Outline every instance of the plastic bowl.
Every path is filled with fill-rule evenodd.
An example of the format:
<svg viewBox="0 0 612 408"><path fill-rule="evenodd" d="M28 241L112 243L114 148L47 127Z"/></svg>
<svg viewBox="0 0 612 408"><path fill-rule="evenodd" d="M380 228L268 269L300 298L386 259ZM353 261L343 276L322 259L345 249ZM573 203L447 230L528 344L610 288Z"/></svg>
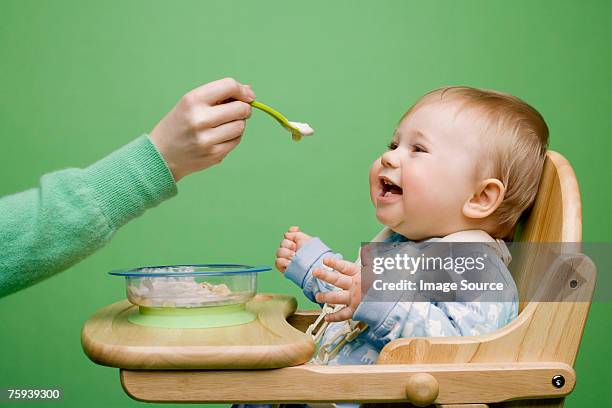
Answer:
<svg viewBox="0 0 612 408"><path fill-rule="evenodd" d="M146 308L199 308L213 306L223 306L247 303L255 294L257 274L272 269L266 266L257 267L237 264L198 264L192 265L155 266L109 272L109 274L126 277L126 291L128 300L135 305Z"/></svg>

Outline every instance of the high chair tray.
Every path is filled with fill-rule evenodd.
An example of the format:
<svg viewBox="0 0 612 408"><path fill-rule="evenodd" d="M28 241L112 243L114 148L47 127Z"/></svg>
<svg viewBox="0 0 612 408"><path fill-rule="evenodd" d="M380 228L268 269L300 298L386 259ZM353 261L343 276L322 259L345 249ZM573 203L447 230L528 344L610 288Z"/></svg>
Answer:
<svg viewBox="0 0 612 408"><path fill-rule="evenodd" d="M96 312L84 325L81 335L81 341L84 351L93 362L103 365L129 369L242 369L276 368L298 365L307 362L314 353L314 344L311 337L291 326L285 319L296 311L297 303L294 297L275 294L257 294L245 307L258 316L254 321L242 325L201 329L197 328L183 329L140 326L129 322L127 317L138 312L138 308L126 300L114 303Z"/></svg>

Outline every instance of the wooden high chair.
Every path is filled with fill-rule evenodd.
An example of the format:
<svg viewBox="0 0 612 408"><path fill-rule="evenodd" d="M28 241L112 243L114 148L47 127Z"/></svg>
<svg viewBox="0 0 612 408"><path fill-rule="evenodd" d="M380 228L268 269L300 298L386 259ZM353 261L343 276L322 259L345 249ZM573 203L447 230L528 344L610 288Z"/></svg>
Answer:
<svg viewBox="0 0 612 408"><path fill-rule="evenodd" d="M561 302L523 302L517 319L501 329L486 335L470 337L409 338L395 340L384 347L376 365L326 366L305 365L265 370L121 370L120 377L125 391L133 398L146 401L227 403L238 402L302 402L313 403L346 401L378 403L407 402L420 406L432 404L444 407L482 408L494 403L498 406L533 407L560 407L575 385L575 373L573 368L592 297L597 269L589 258L578 250L566 256L555 268L539 269L537 253L514 263L512 271L520 293L551 284L572 285L572 298ZM568 161L557 152L548 152L536 202L522 227L520 242L581 242L581 203L576 177ZM302 332L318 316L318 311L297 311L287 321Z"/></svg>

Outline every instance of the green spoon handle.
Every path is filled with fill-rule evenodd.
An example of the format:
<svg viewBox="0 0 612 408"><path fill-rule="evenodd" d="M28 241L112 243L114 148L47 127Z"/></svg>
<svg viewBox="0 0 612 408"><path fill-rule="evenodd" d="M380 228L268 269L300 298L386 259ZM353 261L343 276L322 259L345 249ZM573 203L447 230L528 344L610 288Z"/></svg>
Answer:
<svg viewBox="0 0 612 408"><path fill-rule="evenodd" d="M281 113L269 106L257 101L254 101L250 103L252 107L259 109L264 112L269 114L270 115L275 119L282 125L285 127L289 127L289 122Z"/></svg>
<svg viewBox="0 0 612 408"><path fill-rule="evenodd" d="M301 135L298 130L292 127L289 122L288 119L279 112L273 108L260 102L256 101L253 101L250 103L252 107L259 109L273 117L276 120L286 129L292 133L292 138L294 141L298 141L301 139Z"/></svg>

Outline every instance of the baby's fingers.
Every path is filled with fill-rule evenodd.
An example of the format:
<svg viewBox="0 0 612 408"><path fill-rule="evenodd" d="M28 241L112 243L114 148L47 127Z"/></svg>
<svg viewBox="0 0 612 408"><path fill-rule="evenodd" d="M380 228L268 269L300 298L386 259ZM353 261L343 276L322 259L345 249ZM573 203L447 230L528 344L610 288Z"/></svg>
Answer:
<svg viewBox="0 0 612 408"><path fill-rule="evenodd" d="M277 250L276 254L276 258L284 258L288 260L290 260L295 256L295 252L287 248L281 247Z"/></svg>
<svg viewBox="0 0 612 408"><path fill-rule="evenodd" d="M350 301L350 295L348 291L343 290L341 291L333 291L322 293L321 292L317 293L315 297L316 301L321 303L338 304L343 304L348 305Z"/></svg>
<svg viewBox="0 0 612 408"><path fill-rule="evenodd" d="M323 263L327 266L334 269L344 275L351 276L357 274L360 270L358 266L351 262L344 260L331 257L323 259Z"/></svg>
<svg viewBox="0 0 612 408"><path fill-rule="evenodd" d="M287 239L294 241L296 241L302 238L305 234L299 231L296 231L292 232L287 232L284 234L284 238Z"/></svg>
<svg viewBox="0 0 612 408"><path fill-rule="evenodd" d="M280 271L278 272L284 273L286 270L290 262L288 259L282 258L277 258L275 262L276 269Z"/></svg>
<svg viewBox="0 0 612 408"><path fill-rule="evenodd" d="M342 289L347 290L351 288L352 283L352 279L345 275L343 275L332 269L333 270L319 268L315 268L313 272L313 276L324 281Z"/></svg>
<svg viewBox="0 0 612 408"><path fill-rule="evenodd" d="M280 247L290 249L288 250L295 251L296 249L296 243L288 239L283 239L280 244Z"/></svg>
<svg viewBox="0 0 612 408"><path fill-rule="evenodd" d="M346 307L344 308L343 308L337 312L330 314L325 317L325 321L328 322L338 322L348 320L352 318L354 312L352 308L350 307Z"/></svg>

